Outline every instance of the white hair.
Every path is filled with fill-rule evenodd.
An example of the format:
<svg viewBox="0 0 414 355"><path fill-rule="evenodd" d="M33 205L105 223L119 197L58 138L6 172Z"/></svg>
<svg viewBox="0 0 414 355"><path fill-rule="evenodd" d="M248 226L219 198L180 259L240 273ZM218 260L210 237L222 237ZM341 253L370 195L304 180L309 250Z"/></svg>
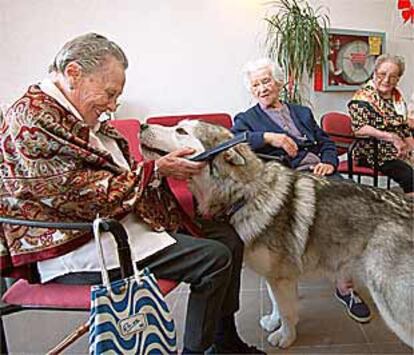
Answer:
<svg viewBox="0 0 414 355"><path fill-rule="evenodd" d="M269 58L261 58L249 62L245 64L242 71L243 73L243 79L245 87L250 91L250 74L261 69L265 68L269 68L271 72L273 78L277 83L283 84L285 80L285 74L282 68Z"/></svg>
<svg viewBox="0 0 414 355"><path fill-rule="evenodd" d="M398 66L399 70L399 75L400 77L404 74L405 70L405 61L403 57L401 56L385 53L387 54L383 54L376 58L374 66L374 70L376 71L383 63L392 63Z"/></svg>

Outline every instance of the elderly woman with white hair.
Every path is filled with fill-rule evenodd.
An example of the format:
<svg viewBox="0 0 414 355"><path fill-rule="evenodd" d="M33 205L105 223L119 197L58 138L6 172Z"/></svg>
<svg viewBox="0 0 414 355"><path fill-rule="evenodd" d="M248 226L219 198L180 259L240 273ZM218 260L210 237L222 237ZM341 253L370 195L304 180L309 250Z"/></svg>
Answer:
<svg viewBox="0 0 414 355"><path fill-rule="evenodd" d="M288 156L292 168L298 170L309 171L318 176L341 179L341 175L336 172L338 159L335 145L317 124L310 109L301 105L292 104L280 101L279 95L284 83L284 73L275 63L268 59L261 59L247 63L244 68L244 80L247 87L258 102L255 106L235 116L233 129L234 133L249 131L249 144L255 152L278 157ZM352 281L348 278L342 278L338 280L335 295L346 307L348 315L359 322L368 322L371 317L369 309L366 305L352 288Z"/></svg>
<svg viewBox="0 0 414 355"><path fill-rule="evenodd" d="M414 197L414 169L408 162L414 148L413 130L414 120L408 117L406 104L402 94L397 85L405 70L405 63L402 57L390 54L383 54L376 59L374 69L373 78L358 90L348 104L348 109L352 119L353 129L356 136L366 136L378 139L359 142L354 151L354 158L363 166L374 167L374 156L375 146L377 143L378 159L378 169L385 175L396 181L408 196Z"/></svg>
<svg viewBox="0 0 414 355"><path fill-rule="evenodd" d="M284 74L281 68L269 59L261 59L247 63L244 68L244 79L246 86L259 103L245 112L240 113L235 117L233 131L235 132L250 131L249 142L253 150L259 153L275 156L288 156L292 168L300 170L312 170L314 174L319 176L334 175L338 164L338 159L335 145L317 124L310 109L304 106L281 102L278 96L284 84Z"/></svg>

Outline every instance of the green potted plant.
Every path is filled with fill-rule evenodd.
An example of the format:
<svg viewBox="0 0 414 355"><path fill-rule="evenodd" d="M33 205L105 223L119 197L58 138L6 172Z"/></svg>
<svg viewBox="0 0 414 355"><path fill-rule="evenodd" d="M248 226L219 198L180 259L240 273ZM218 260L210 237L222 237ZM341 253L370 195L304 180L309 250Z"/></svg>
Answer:
<svg viewBox="0 0 414 355"><path fill-rule="evenodd" d="M302 103L304 101L302 87L305 77L312 78L316 65L324 65L328 51L329 40L328 36L329 18L327 14L322 13L322 7L313 9L307 0L280 0L271 2L276 13L265 18L268 24L266 35L266 45L269 56L285 69L287 86L283 92L283 99L290 102Z"/></svg>

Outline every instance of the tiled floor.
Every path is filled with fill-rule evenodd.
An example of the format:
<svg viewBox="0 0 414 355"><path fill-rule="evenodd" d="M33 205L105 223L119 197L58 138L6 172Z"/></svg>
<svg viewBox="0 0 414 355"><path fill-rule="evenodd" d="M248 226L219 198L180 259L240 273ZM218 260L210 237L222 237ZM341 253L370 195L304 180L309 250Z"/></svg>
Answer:
<svg viewBox="0 0 414 355"><path fill-rule="evenodd" d="M298 327L298 337L294 345L287 350L281 350L270 346L267 340L268 333L262 330L259 325L259 318L270 311L271 307L264 280L246 267L243 271L242 292L241 298L242 304L241 309L237 316L237 322L240 335L248 342L255 345L270 354L353 354L413 354L413 350L402 343L386 326L380 317L371 300L364 289L360 289L370 306L374 316L370 323L363 325L357 323L349 318L344 312L344 308L333 296L333 285L328 281L323 279L311 280L306 280L300 283L299 287L300 305L300 319ZM188 294L188 288L182 285L169 299L177 324L180 344L182 339L183 316Z"/></svg>
<svg viewBox="0 0 414 355"><path fill-rule="evenodd" d="M270 346L266 339L268 334L261 329L259 325L260 316L270 311L270 305L264 281L250 270L245 267L243 275L241 301L242 305L237 317L239 333L246 341L257 346L270 354L397 354L413 354L413 350L401 343L397 337L389 331L378 314L365 290L361 288L361 292L370 305L374 315L373 319L369 324L361 325L348 318L343 307L333 296L333 285L329 282L322 279L312 280L306 280L300 283L299 289L300 301L300 319L298 327L298 337L294 345L287 350L281 350ZM6 318L6 327L10 349L13 354L44 354L50 346L63 337L70 328L86 319L86 315L76 313L66 314L52 312L48 313L28 312ZM189 288L182 284L171 294L167 298L174 315L177 327L178 339L181 348L185 309ZM87 339L85 337L69 349L65 354L87 354ZM38 339L34 343L29 339Z"/></svg>

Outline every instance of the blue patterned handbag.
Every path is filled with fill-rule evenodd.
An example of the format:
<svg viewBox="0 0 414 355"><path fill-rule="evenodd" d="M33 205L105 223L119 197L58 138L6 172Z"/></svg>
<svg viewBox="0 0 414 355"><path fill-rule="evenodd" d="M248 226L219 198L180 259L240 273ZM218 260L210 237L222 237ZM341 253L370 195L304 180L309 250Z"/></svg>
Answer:
<svg viewBox="0 0 414 355"><path fill-rule="evenodd" d="M91 306L89 340L89 354L143 354L176 354L176 335L174 322L155 278L147 268L140 272L133 261L134 276L110 282L106 268L99 236L99 218L94 223L94 232L101 268L103 285L91 286Z"/></svg>

